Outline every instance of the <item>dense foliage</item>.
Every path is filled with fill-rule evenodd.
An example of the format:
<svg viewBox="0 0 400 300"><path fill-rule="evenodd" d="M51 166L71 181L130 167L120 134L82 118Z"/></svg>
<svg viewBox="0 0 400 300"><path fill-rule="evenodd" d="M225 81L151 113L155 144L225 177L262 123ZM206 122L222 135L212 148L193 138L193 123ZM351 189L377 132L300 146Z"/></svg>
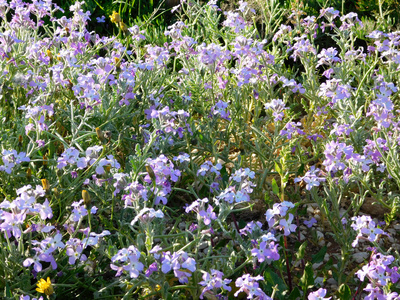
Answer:
<svg viewBox="0 0 400 300"><path fill-rule="evenodd" d="M342 14L333 7L321 8L314 17L294 6L290 16L277 0L260 7L239 1L238 6L224 11L213 0L203 4L196 1L186 0L173 8L177 20L159 35L149 23L157 19L154 13L148 21L133 25L116 10L104 17L92 18L81 2L75 2L67 12L50 1L14 1L0 1L1 26L0 33L0 118L1 163L0 168L0 292L3 299L79 298L84 299L234 299L400 299L398 286L400 178L399 149L400 145L399 108L400 32L392 30L387 18L366 26L354 12ZM106 23L116 34L103 36L91 29Z"/></svg>

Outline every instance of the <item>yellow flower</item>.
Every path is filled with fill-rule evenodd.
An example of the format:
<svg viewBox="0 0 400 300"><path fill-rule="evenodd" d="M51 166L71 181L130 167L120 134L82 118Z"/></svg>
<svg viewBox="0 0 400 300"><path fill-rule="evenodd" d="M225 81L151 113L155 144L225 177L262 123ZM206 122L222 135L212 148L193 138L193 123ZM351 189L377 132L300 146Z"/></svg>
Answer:
<svg viewBox="0 0 400 300"><path fill-rule="evenodd" d="M38 281L36 291L43 293L49 296L53 294L54 292L51 282L49 277L47 277L47 281L46 282L43 278Z"/></svg>
<svg viewBox="0 0 400 300"><path fill-rule="evenodd" d="M113 11L113 14L109 16L112 23L118 23L122 21L121 17L120 17L119 13L118 13L115 11Z"/></svg>

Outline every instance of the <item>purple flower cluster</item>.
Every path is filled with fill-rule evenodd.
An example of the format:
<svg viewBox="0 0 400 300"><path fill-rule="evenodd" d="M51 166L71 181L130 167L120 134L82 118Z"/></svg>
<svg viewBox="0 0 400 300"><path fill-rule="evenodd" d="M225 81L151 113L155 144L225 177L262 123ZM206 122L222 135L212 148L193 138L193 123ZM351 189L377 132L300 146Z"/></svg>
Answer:
<svg viewBox="0 0 400 300"><path fill-rule="evenodd" d="M25 152L16 153L18 152L15 150L3 150L2 153L2 160L4 165L0 165L0 171L4 171L8 174L11 174L12 170L15 166L19 165L23 162L30 162L30 158L26 156Z"/></svg>
<svg viewBox="0 0 400 300"><path fill-rule="evenodd" d="M41 272L43 268L40 262L41 261L50 263L53 270L57 269L57 264L53 256L53 252L60 248L60 249L64 249L65 245L62 241L62 236L59 232L53 237L49 237L40 242L33 240L31 243L37 247L33 247L33 249L36 253L33 258L28 258L24 260L23 265L25 267L30 267L33 263L35 272Z"/></svg>
<svg viewBox="0 0 400 300"><path fill-rule="evenodd" d="M286 136L288 138L286 139L291 139L293 135L294 134L296 133L300 135L304 135L306 133L297 127L301 127L303 125L299 122L288 122L283 130L280 131L280 135L282 136Z"/></svg>
<svg viewBox="0 0 400 300"><path fill-rule="evenodd" d="M218 289L222 289L227 291L231 291L231 287L227 285L233 280L227 279L223 279L224 274L221 272L217 270L213 269L211 269L211 274L207 272L204 273L202 277L203 281L199 282L200 285L205 287L204 288L200 296L200 299L203 299L204 294L207 294L209 296L214 296L218 295L216 293Z"/></svg>
<svg viewBox="0 0 400 300"><path fill-rule="evenodd" d="M158 157L154 159L148 158L147 161L148 166L150 167L154 174L154 178L152 178L148 173L144 178L144 182L150 185L155 179L155 187L151 187L150 189L156 197L155 202L156 205L162 202L164 205L168 202L166 197L171 191L171 182L177 182L181 175L181 171L175 168L174 164L163 154Z"/></svg>
<svg viewBox="0 0 400 300"><path fill-rule="evenodd" d="M211 109L211 115L214 116L219 116L223 119L229 121L231 120L230 116L229 118L230 112L228 109L229 103L219 100Z"/></svg>
<svg viewBox="0 0 400 300"><path fill-rule="evenodd" d="M210 192L214 193L219 191L220 187L220 183L221 177L220 170L222 169L222 165L219 163L213 165L213 163L209 161L205 161L200 167L197 172L197 176L202 176L203 178L208 180L208 182L211 182L210 187Z"/></svg>
<svg viewBox="0 0 400 300"><path fill-rule="evenodd" d="M185 208L186 213L188 213L192 211L196 212L198 215L198 217L202 219L205 225L210 225L212 221L217 219L217 214L213 211L213 207L209 204L207 209L205 209L205 203L209 202L208 201L208 200L209 199L205 198L203 199L199 199L195 201L190 205Z"/></svg>
<svg viewBox="0 0 400 300"><path fill-rule="evenodd" d="M399 295L394 292L389 294L385 294L383 288L389 284L395 284L400 280L400 275L398 272L398 268L394 266L393 268L388 267L394 262L395 258L390 255L384 255L380 253L374 253L371 258L368 264L363 266L363 268L356 272L357 277L363 282L367 276L370 282L364 290L370 294L363 299L398 299Z"/></svg>
<svg viewBox="0 0 400 300"><path fill-rule="evenodd" d="M264 279L261 275L254 277L249 274L245 274L237 279L235 282L236 287L240 288L239 289L234 295L236 297L242 292L246 293L248 295L247 299L252 299L256 297L256 299L263 300L272 300L272 298L266 295L260 287L257 281L264 280Z"/></svg>
<svg viewBox="0 0 400 300"><path fill-rule="evenodd" d="M189 114L183 110L179 110L178 112L170 111L170 107L166 106L158 110L156 109L158 105L155 105L145 110L146 116L147 114L147 119L153 119L157 124L153 124L157 130L159 140L160 139L166 139L165 135L171 136L178 136L179 138L183 138L183 133L185 132L185 128L191 135L191 130L187 120L189 118ZM172 145L173 141L171 138L168 142Z"/></svg>
<svg viewBox="0 0 400 300"><path fill-rule="evenodd" d="M75 166L79 169L83 169L94 164L98 159L103 148L102 146L95 146L91 147L88 147L85 152L86 156L82 157L81 158L80 153L76 148L72 147L65 150L58 159L58 163L57 168L61 169L69 165ZM96 169L96 173L99 175L104 174L105 170L104 167L110 167L118 169L120 168L120 164L118 162L112 155L108 155L107 158L101 158L98 162Z"/></svg>
<svg viewBox="0 0 400 300"><path fill-rule="evenodd" d="M335 64L336 63L341 62L340 58L337 57L338 52L335 48L331 47L332 48L325 49L325 48L321 50L321 51L317 56L319 59L316 67L320 66L321 65L326 65L330 66Z"/></svg>
<svg viewBox="0 0 400 300"><path fill-rule="evenodd" d="M340 143L335 141L332 141L326 144L324 153L325 155L325 159L322 164L324 165L326 169L329 173L334 174L340 170L344 170L346 166L344 162L346 160L348 160L354 156L354 148L351 146L344 143Z"/></svg>
<svg viewBox="0 0 400 300"><path fill-rule="evenodd" d="M372 101L368 111L367 116L373 116L376 122L379 129L385 128L389 128L391 124L394 124L394 118L393 111L394 107L393 103L390 98L391 94L398 91L397 87L392 83L387 83L382 81L376 88L377 91L376 94L377 99Z"/></svg>
<svg viewBox="0 0 400 300"><path fill-rule="evenodd" d="M173 270L175 275L178 279L181 284L188 283L188 277L191 277L193 272L196 271L196 261L187 254L186 252L182 251L175 252L171 255L169 251L163 253L163 255L161 258L161 271L165 274Z"/></svg>
<svg viewBox="0 0 400 300"><path fill-rule="evenodd" d="M146 207L141 210L136 217L132 220L131 225L134 225L139 219L143 225L144 224L151 222L151 221L156 218L160 218L160 219L164 218L164 214L160 209L158 210L157 211L152 208L148 208Z"/></svg>
<svg viewBox="0 0 400 300"><path fill-rule="evenodd" d="M293 51L293 53L290 57L295 61L299 58L303 58L305 57L307 53L311 53L315 55L317 54L317 52L313 45L311 44L309 39L307 39L306 35L304 35L300 37L295 37L294 40L296 41L292 47L287 50L289 53L289 51Z"/></svg>
<svg viewBox="0 0 400 300"><path fill-rule="evenodd" d="M330 104L333 105L339 101L339 100L346 99L351 97L351 87L347 84L341 84L342 80L333 78L333 79L328 80L320 85L320 90L318 94L320 96L326 97L330 100Z"/></svg>
<svg viewBox="0 0 400 300"><path fill-rule="evenodd" d="M265 104L264 107L266 110L270 109L273 111L273 115L275 119L275 122L279 121L283 121L282 120L284 116L284 110L286 110L289 108L287 107L286 107L284 102L280 99L274 99L270 102Z"/></svg>
<svg viewBox="0 0 400 300"><path fill-rule="evenodd" d="M358 217L353 217L350 219L354 222L350 225L357 234L356 239L353 241L352 246L355 247L358 245L359 240L368 240L371 242L376 242L379 237L379 235L388 235L382 229L378 228L376 223L374 222L370 216L356 216Z"/></svg>
<svg viewBox="0 0 400 300"><path fill-rule="evenodd" d="M112 264L110 264L111 269L117 271L116 276L120 276L125 271L129 273L130 278L137 278L140 273L144 268L144 264L139 261L141 254L139 250L134 246L132 245L127 248L124 248L118 251L116 255L111 258Z"/></svg>
<svg viewBox="0 0 400 300"><path fill-rule="evenodd" d="M292 224L294 218L293 214L287 212L289 209L294 208L294 204L287 201L282 201L284 202L274 204L272 209L268 209L265 214L266 218L268 224L271 229L275 229L283 230L285 236L289 236L291 232L295 232L297 227L296 225Z"/></svg>
<svg viewBox="0 0 400 300"><path fill-rule="evenodd" d="M254 246L256 247L251 250L251 252L252 256L256 258L260 263L266 261L269 263L273 261L279 260L280 256L278 252L278 244L275 244L276 240L276 239L272 233L268 233L268 234L262 236L261 238L261 242L256 242Z"/></svg>
<svg viewBox="0 0 400 300"><path fill-rule="evenodd" d="M37 186L34 190L31 185L27 185L17 190L17 198L12 201L4 200L0 205L0 220L3 220L0 224L0 230L9 236L13 236L16 238L20 238L22 233L22 226L28 214L33 215L39 215L42 220L51 219L53 215L52 210L47 199L42 204L37 200L45 196L45 192L41 186Z"/></svg>
<svg viewBox="0 0 400 300"><path fill-rule="evenodd" d="M74 222L78 222L81 218L87 215L88 215L88 211L84 204L84 200L82 198L81 200L77 202L73 202L71 205L72 209L72 213L70 216L70 220ZM94 214L97 212L97 208L96 206L92 206L90 210L91 215L92 214Z"/></svg>
<svg viewBox="0 0 400 300"><path fill-rule="evenodd" d="M326 178L322 177L318 177L322 174L321 173L320 169L316 168L314 167L316 166L311 166L310 170L306 172L306 174L302 177L296 178L295 177L294 182L298 182L303 181L306 183L306 188L307 190L311 190L314 186L319 186L320 184L320 182L322 182L326 180Z"/></svg>
<svg viewBox="0 0 400 300"><path fill-rule="evenodd" d="M217 205L222 200L230 204L250 201L250 195L253 191L254 183L249 180L255 178L255 173L248 168L240 168L239 170L235 171L235 173L230 176L231 185L221 192L216 198Z"/></svg>

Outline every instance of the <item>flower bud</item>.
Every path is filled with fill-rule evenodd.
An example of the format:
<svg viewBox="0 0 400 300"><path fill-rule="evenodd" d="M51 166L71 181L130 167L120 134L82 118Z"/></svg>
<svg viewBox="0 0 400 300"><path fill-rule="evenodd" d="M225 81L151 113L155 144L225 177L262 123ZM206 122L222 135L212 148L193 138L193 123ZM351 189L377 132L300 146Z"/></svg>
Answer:
<svg viewBox="0 0 400 300"><path fill-rule="evenodd" d="M84 203L87 207L91 202L90 196L87 190L82 190L82 197L84 201Z"/></svg>
<svg viewBox="0 0 400 300"><path fill-rule="evenodd" d="M47 192L46 193L50 190L50 185L48 180L47 179L43 179L41 180L43 189Z"/></svg>
<svg viewBox="0 0 400 300"><path fill-rule="evenodd" d="M104 141L104 135L102 131L98 126L96 129L96 133L99 140L102 142Z"/></svg>
<svg viewBox="0 0 400 300"><path fill-rule="evenodd" d="M53 58L53 56L50 50L48 49L46 50L46 54L49 58L50 57L51 60Z"/></svg>
<svg viewBox="0 0 400 300"><path fill-rule="evenodd" d="M150 167L152 166L146 165L146 170L148 173L148 174L153 181L155 181L156 177L152 168Z"/></svg>

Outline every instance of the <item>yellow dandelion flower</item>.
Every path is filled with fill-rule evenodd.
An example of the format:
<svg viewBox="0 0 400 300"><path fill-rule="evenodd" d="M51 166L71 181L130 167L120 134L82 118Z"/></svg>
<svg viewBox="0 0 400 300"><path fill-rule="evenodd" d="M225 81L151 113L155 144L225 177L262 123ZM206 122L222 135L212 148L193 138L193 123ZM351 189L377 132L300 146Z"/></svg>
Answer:
<svg viewBox="0 0 400 300"><path fill-rule="evenodd" d="M122 22L122 20L119 14L120 13L118 13L115 11L113 11L113 14L109 16L112 23L117 23L115 24Z"/></svg>
<svg viewBox="0 0 400 300"><path fill-rule="evenodd" d="M43 278L38 281L36 291L46 294L48 296L52 295L54 292L52 285L52 284L49 277L47 277L47 281L46 282Z"/></svg>

